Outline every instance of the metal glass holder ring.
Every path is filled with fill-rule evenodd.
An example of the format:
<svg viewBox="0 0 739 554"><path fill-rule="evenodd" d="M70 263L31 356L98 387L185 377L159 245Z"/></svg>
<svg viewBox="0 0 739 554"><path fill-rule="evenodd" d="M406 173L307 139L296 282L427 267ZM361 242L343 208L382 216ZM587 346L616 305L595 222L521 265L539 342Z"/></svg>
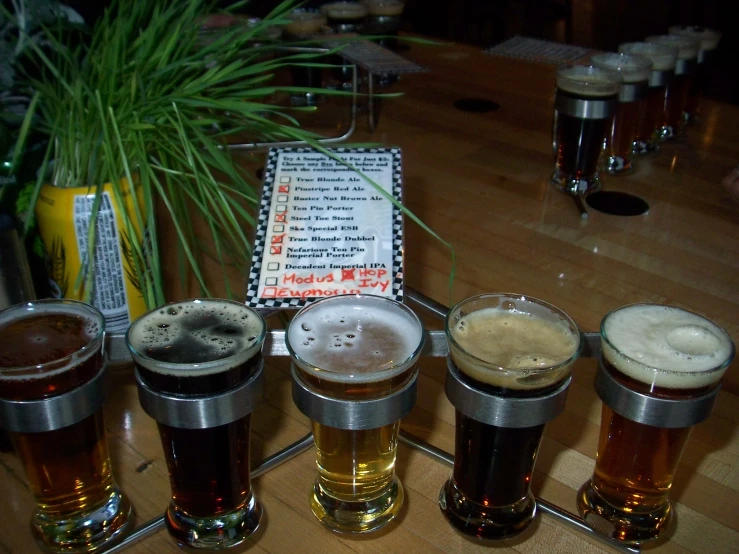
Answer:
<svg viewBox="0 0 739 554"><path fill-rule="evenodd" d="M586 535L590 538L623 553L637 553L641 551L639 547L626 546L619 542L599 534L585 523L583 519L539 497L535 497L539 511ZM313 446L313 437L311 432L304 437L264 460L252 470L251 475L255 478L296 457ZM164 514L141 525L115 545L100 551L99 554L111 554L119 552L145 537L164 528ZM404 443L447 465L453 465L453 455L437 448L432 445L405 432L401 428L399 440ZM443 358L448 356L448 349L444 331L427 331L422 356ZM263 349L263 356L271 356L284 357L290 355L285 344L285 330L268 330ZM408 300L432 314L442 319L446 317L448 310L445 306L412 289L406 288L405 295ZM130 356L125 345L125 334L115 334L107 337L108 341L106 346L111 357L111 362L120 363L130 362ZM600 358L600 333L581 333L584 342L581 358ZM279 310L271 309L258 310L265 317Z"/></svg>

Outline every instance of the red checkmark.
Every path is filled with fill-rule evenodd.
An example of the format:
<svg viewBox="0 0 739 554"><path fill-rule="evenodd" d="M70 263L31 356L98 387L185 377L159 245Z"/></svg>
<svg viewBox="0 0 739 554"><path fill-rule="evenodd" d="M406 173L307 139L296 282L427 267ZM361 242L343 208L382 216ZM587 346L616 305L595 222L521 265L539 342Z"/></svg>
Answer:
<svg viewBox="0 0 739 554"><path fill-rule="evenodd" d="M281 246L272 246L271 245L270 252L273 255L277 255L281 254L282 248Z"/></svg>
<svg viewBox="0 0 739 554"><path fill-rule="evenodd" d="M271 240L272 244L283 243L283 238L285 235L283 234L279 234L281 235L273 235Z"/></svg>
<svg viewBox="0 0 739 554"><path fill-rule="evenodd" d="M289 193L289 186L287 185L280 185L278 188L278 192L281 193Z"/></svg>
<svg viewBox="0 0 739 554"><path fill-rule="evenodd" d="M287 212L286 212L282 214L275 214L275 222L280 222L284 223L286 222L286 218Z"/></svg>

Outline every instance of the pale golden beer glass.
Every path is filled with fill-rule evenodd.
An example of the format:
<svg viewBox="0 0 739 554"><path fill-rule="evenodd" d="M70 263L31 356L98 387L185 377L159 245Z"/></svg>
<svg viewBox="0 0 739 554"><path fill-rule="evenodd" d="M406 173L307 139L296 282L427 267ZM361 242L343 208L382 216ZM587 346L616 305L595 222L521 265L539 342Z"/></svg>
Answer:
<svg viewBox="0 0 739 554"><path fill-rule="evenodd" d="M397 515L403 503L403 487L394 472L400 422L398 418L375 427L336 420L332 426L316 419L325 416L309 411L296 394L296 387L317 404L322 414L336 404L351 408L353 404L393 400L402 397L415 386L416 366L424 340L423 327L416 315L402 304L383 297L364 295L351 295L327 298L302 309L290 323L285 339L293 362L293 396L300 409L312 419L318 475L310 494L310 505L314 514L322 523L337 531L357 533L371 531L384 525ZM386 412L385 406L377 406L376 412Z"/></svg>

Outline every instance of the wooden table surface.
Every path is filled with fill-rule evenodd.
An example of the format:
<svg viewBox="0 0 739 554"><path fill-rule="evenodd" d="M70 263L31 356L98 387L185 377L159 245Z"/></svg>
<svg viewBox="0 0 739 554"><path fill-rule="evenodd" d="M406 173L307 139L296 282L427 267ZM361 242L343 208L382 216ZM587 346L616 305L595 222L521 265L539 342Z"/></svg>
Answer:
<svg viewBox="0 0 739 554"><path fill-rule="evenodd" d="M605 179L605 189L630 192L644 198L651 207L648 215L627 218L593 212L582 221L571 200L547 184L553 166L550 139L555 67L486 55L476 49L455 45L431 47L413 46L406 56L432 69L427 73L404 76L397 87L407 95L384 102L378 131L370 135L363 121L353 139L403 147L406 204L457 249L457 265L452 302L481 292L509 291L540 297L568 312L584 331L597 331L601 318L615 307L632 302L665 302L699 311L726 328L735 341L739 331L739 210L719 184L722 177L739 162L739 108L703 101L703 122L690 130L687 142L666 145L657 157L637 160L633 175ZM406 503L398 520L379 532L361 537L336 535L321 526L309 511L308 490L317 473L312 450L252 481L267 515L257 535L233 552L380 553L482 552L488 548L468 541L452 531L437 507L438 492L451 469L401 444L397 470L406 490ZM671 540L655 549L661 553L739 553L739 460L738 411L739 373L732 367L711 419L697 426L682 457L672 492L679 523ZM596 361L584 358L576 363L566 411L548 426L538 458L533 485L536 494L575 513L575 491L593 473L601 406L592 388ZM116 479L135 505L138 524L160 514L170 500L167 471L154 422L140 410L130 368L114 371L112 393L106 409L106 423ZM286 359L268 358L266 398L252 417L252 464L302 437L309 430L306 418L292 405ZM417 406L403 422L403 429L445 450L453 452L454 410L443 395L444 360L422 358ZM12 454L0 455L0 552L35 552L28 525L33 505L18 459ZM440 302L449 305L448 275L451 267L449 252L409 221L406 226L406 284ZM523 539L499 546L498 551L530 553L607 552L612 550L547 516L541 516ZM128 548L130 553L175 552L176 547L163 530ZM467 97L487 98L500 104L499 110L479 115L454 109L453 101ZM441 325L430 317L429 327Z"/></svg>

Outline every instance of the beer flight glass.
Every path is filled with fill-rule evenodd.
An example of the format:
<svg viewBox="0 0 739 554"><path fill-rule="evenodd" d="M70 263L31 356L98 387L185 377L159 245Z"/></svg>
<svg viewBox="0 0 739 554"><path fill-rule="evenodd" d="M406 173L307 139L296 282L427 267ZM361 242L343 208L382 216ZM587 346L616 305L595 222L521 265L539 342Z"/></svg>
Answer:
<svg viewBox="0 0 739 554"><path fill-rule="evenodd" d="M617 108L622 79L618 72L591 66L573 66L559 69L557 73L553 133L553 150L555 158L555 168L550 181L561 190L571 195L584 196L601 188L598 166L608 132L612 128L613 120Z"/></svg>
<svg viewBox="0 0 739 554"><path fill-rule="evenodd" d="M0 426L7 430L23 466L36 506L31 522L31 529L36 542L47 551L76 553L97 551L121 538L132 523L130 503L118 489L113 477L103 420L103 384L106 368L104 344L104 318L98 310L84 303L68 300L42 300L16 305L0 312Z"/></svg>
<svg viewBox="0 0 739 554"><path fill-rule="evenodd" d="M363 28L363 34L381 37L376 41L380 45L391 50L396 50L398 43L398 33L400 29L402 21L402 14L404 10L404 3L399 0L365 0L361 3L367 8L367 16Z"/></svg>
<svg viewBox="0 0 739 554"><path fill-rule="evenodd" d="M623 84L620 90L618 107L611 128L607 133L607 157L605 161L606 170L610 173L615 175L627 173L632 169L631 154L641 114L648 89L649 79L653 64L649 58L633 54L626 54L606 53L592 56L590 61L594 66L617 71L622 75Z"/></svg>
<svg viewBox="0 0 739 554"><path fill-rule="evenodd" d="M529 526L536 514L536 502L531 490L531 481L538 451L546 424L564 410L572 365L582 350L581 335L576 324L562 311L541 300L514 294L485 294L467 299L453 307L446 317L445 328L449 349L446 395L456 410L455 456L453 474L441 489L439 500L441 511L454 528L466 535L479 539L505 539L520 534Z"/></svg>
<svg viewBox="0 0 739 554"><path fill-rule="evenodd" d="M340 34L347 34L360 33L368 13L365 5L352 2L335 2L326 4L321 7L321 12L326 15L328 27L335 33ZM352 66L347 64L346 60L340 55L334 55L332 62L337 66L332 70L332 74L339 84L339 88L346 89L351 89L353 77L353 70Z"/></svg>
<svg viewBox="0 0 739 554"><path fill-rule="evenodd" d="M289 43L313 40L320 34L327 21L325 14L303 11L290 12L286 17L288 22L282 29L282 39ZM323 69L319 67L313 67L309 65L291 65L292 84L297 87L318 88L323 87ZM292 105L309 106L315 105L317 100L315 93L311 92L292 92L290 98ZM306 64L325 63L321 57L312 57L301 62Z"/></svg>
<svg viewBox="0 0 739 554"><path fill-rule="evenodd" d="M131 325L126 336L127 345L135 362L139 399L144 411L156 421L169 472L172 499L166 511L165 524L171 536L181 545L194 548L218 549L239 544L257 529L262 515L262 507L256 500L250 485L249 452L250 415L263 390L264 374L261 350L266 333L266 325L261 315L242 304L225 300L187 300L160 307L142 316Z"/></svg>
<svg viewBox="0 0 739 554"><path fill-rule="evenodd" d="M292 360L293 398L296 405L311 421L315 444L318 475L310 494L310 506L313 513L323 524L336 531L354 533L368 532L382 527L398 514L404 499L403 487L395 474L395 467L400 421L413 407L416 397L417 362L424 342L424 328L414 312L402 304L383 297L367 295L346 295L320 300L300 310L292 320L286 332L286 343Z"/></svg>
<svg viewBox="0 0 739 554"><path fill-rule="evenodd" d="M618 51L625 54L639 55L649 58L653 64L649 79L647 92L631 151L635 154L647 154L659 151L659 133L662 127L664 113L667 88L673 77L678 52L676 48L658 44L643 42L634 42L619 44Z"/></svg>
<svg viewBox="0 0 739 554"><path fill-rule="evenodd" d="M673 509L668 498L674 475L693 426L709 416L720 387L719 381L734 357L734 345L725 331L706 318L681 308L650 304L634 304L619 308L606 315L601 324L602 353L594 387L603 403L596 465L592 478L581 487L577 500L579 512L588 524L600 533L628 544L637 544L658 538L669 529Z"/></svg>

